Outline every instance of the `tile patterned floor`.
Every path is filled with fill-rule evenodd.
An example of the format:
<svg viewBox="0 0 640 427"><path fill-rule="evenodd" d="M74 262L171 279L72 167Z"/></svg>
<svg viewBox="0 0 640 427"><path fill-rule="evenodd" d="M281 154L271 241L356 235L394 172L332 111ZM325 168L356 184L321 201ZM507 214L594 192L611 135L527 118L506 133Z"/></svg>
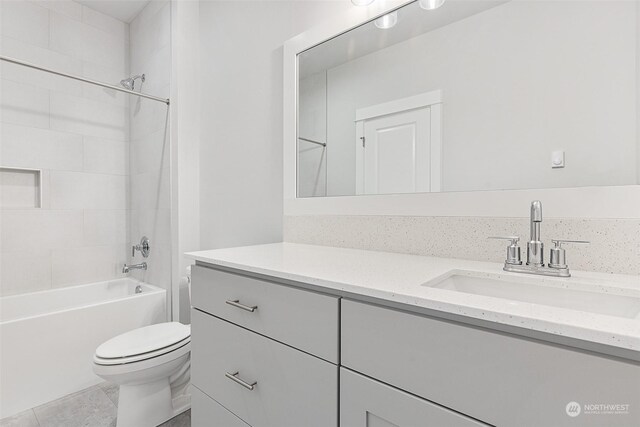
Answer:
<svg viewBox="0 0 640 427"><path fill-rule="evenodd" d="M116 427L116 422L118 395L118 387L108 383L98 385L15 415L11 417L0 420L0 427ZM191 422L190 410L164 423L159 427L191 427Z"/></svg>

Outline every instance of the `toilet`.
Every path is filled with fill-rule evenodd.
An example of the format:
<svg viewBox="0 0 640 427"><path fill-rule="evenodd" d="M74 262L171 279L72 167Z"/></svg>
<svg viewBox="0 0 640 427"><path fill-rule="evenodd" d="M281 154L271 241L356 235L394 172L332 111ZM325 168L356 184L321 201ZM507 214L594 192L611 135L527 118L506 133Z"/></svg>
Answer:
<svg viewBox="0 0 640 427"><path fill-rule="evenodd" d="M176 322L165 322L139 328L119 335L103 343L96 349L93 360L93 370L96 375L119 386L117 421L116 427L155 427L190 408L190 395L188 391L190 380L191 326ZM191 299L191 266L188 266L179 286L187 286L189 303Z"/></svg>
<svg viewBox="0 0 640 427"><path fill-rule="evenodd" d="M186 393L190 378L190 326L175 322L166 322L136 329L117 336L101 344L96 350L93 361L93 369L95 374L108 381L119 385L119 395L117 419L117 427L155 427L189 408L189 397Z"/></svg>

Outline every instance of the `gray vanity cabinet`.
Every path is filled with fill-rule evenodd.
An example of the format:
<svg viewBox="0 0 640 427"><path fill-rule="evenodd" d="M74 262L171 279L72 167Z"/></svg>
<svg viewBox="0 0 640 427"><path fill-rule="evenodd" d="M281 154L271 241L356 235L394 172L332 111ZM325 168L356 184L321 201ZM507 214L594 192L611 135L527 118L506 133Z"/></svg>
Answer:
<svg viewBox="0 0 640 427"><path fill-rule="evenodd" d="M192 385L201 393L193 404L193 427L227 426L223 422L229 422L231 426L247 424L253 427L337 427L338 417L339 298L280 285L264 280L195 265L193 269L192 298L192 330L191 371ZM205 413L220 418L223 424L216 423L217 418L206 420Z"/></svg>
<svg viewBox="0 0 640 427"><path fill-rule="evenodd" d="M298 286L197 265L193 270L192 299L192 344L193 426L266 427L396 427L547 426L640 426L640 364L630 361L427 316L305 289L303 283ZM573 402L585 405L611 404L630 405L628 414L605 415L581 414L577 420L567 408Z"/></svg>
<svg viewBox="0 0 640 427"><path fill-rule="evenodd" d="M371 379L341 367L340 374L340 426L351 427L414 427L418 426L431 427L478 427L487 425L400 390Z"/></svg>
<svg viewBox="0 0 640 427"><path fill-rule="evenodd" d="M197 266L193 270L192 300L194 307L245 328L287 344L336 364L339 358L339 298L323 294L281 285L270 281Z"/></svg>
<svg viewBox="0 0 640 427"><path fill-rule="evenodd" d="M248 425L241 420L212 399L198 388L192 385L191 389L191 425L195 427L198 426L211 426L215 422L215 426L226 427L248 427Z"/></svg>
<svg viewBox="0 0 640 427"><path fill-rule="evenodd" d="M502 426L633 426L640 425L640 364L589 353L569 348L369 304L342 299L341 314L341 365L396 387L493 425ZM610 416L582 414L578 422L567 414L566 406L573 401L583 404L629 404L630 413Z"/></svg>
<svg viewBox="0 0 640 427"><path fill-rule="evenodd" d="M285 345L199 311L193 311L192 316L192 378L193 384L252 427L292 426L323 427L335 426L338 415L337 406L338 370L337 366Z"/></svg>

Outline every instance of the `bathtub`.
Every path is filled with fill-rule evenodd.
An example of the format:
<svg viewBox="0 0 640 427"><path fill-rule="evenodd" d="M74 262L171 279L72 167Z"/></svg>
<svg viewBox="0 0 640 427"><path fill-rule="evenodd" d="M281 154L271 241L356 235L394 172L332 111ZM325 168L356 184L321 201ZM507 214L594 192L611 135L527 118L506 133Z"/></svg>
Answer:
<svg viewBox="0 0 640 427"><path fill-rule="evenodd" d="M99 383L101 379L92 372L92 357L97 346L112 337L138 327L166 321L166 290L131 279L125 278L115 280L0 298L0 419L4 418ZM143 292L135 294L135 289L139 284Z"/></svg>

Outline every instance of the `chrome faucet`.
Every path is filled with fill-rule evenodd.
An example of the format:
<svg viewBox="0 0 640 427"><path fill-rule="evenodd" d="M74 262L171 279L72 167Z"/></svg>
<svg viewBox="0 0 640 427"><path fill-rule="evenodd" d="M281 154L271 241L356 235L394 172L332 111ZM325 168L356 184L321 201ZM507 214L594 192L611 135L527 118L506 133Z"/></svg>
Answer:
<svg viewBox="0 0 640 427"><path fill-rule="evenodd" d="M530 240L527 245L527 260L526 265L532 265L538 267L544 266L544 245L542 241L540 241L540 226L542 222L542 203L538 200L532 202L530 213Z"/></svg>
<svg viewBox="0 0 640 427"><path fill-rule="evenodd" d="M143 270L147 270L147 264L146 262L142 262L142 263L130 265L124 264L122 269L122 273L128 273L132 270L137 269Z"/></svg>
<svg viewBox="0 0 640 427"><path fill-rule="evenodd" d="M558 239L552 240L555 246L550 251L550 261L547 267L544 263L544 245L541 240L542 204L539 200L534 200L531 205L530 216L530 239L527 245L527 258L526 265L523 265L520 254L521 252L518 245L519 237L515 236L501 237L488 237L492 239L501 239L510 241L507 251L507 256L503 269L504 271L561 277L569 277L571 276L566 260L566 256L565 249L561 247L563 243L590 243L587 241Z"/></svg>

